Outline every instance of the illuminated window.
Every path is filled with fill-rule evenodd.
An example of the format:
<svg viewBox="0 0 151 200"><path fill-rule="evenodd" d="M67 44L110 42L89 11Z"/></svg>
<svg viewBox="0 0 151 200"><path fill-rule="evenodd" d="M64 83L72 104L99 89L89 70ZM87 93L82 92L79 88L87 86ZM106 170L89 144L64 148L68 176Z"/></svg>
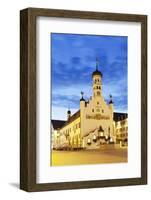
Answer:
<svg viewBox="0 0 151 200"><path fill-rule="evenodd" d="M89 137L87 140L87 144L91 144L91 139Z"/></svg>

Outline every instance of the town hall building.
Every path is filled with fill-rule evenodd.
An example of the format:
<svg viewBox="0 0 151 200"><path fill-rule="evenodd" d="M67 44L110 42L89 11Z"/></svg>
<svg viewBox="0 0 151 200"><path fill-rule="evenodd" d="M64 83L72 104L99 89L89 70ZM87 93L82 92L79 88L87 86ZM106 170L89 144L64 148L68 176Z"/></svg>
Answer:
<svg viewBox="0 0 151 200"><path fill-rule="evenodd" d="M126 133L124 139L120 138L122 142L127 142L127 131L128 131L127 127L124 129L121 126L121 129L119 128L120 120L127 120L127 113L114 113L114 104L112 99L112 95L109 95L110 99L109 102L106 102L102 94L102 80L103 76L102 72L98 68L98 60L96 63L96 70L92 74L92 96L87 100L84 99L84 94L85 93L81 92L81 98L79 102L80 109L72 115L70 110L67 111L67 121L55 120L51 120L52 128L52 148L55 149L96 149L100 148L100 145L105 144L117 143L117 135L116 126L118 123L118 134L125 129Z"/></svg>

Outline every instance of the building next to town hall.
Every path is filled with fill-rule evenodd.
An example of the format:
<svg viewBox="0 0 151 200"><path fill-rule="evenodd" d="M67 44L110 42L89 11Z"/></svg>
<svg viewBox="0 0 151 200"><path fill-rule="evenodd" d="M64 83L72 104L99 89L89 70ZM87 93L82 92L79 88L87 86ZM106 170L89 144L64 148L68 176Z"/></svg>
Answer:
<svg viewBox="0 0 151 200"><path fill-rule="evenodd" d="M109 94L110 98L109 102L106 102L102 94L102 81L103 75L98 68L98 60L96 63L96 70L92 74L92 96L87 100L84 99L84 94L85 93L81 92L81 98L79 101L79 105L80 109L72 115L70 110L67 111L67 121L56 120L52 120L52 147L55 149L78 149L82 148L89 149L95 149L100 148L100 145L105 144L117 143L121 141L127 141L127 134L126 132L123 138L121 133L123 129L119 128L121 119L123 120L127 120L127 114L123 113L114 113L114 104L112 99L112 95ZM125 130L127 132L127 127Z"/></svg>
<svg viewBox="0 0 151 200"><path fill-rule="evenodd" d="M128 144L128 115L124 113L114 113L114 119L115 127L116 143L120 143L121 146L127 146Z"/></svg>

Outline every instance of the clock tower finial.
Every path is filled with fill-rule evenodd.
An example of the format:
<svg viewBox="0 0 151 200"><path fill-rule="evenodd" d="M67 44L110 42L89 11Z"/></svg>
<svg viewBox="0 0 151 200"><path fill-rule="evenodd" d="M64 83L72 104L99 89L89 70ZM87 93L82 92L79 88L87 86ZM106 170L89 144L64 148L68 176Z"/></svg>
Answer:
<svg viewBox="0 0 151 200"><path fill-rule="evenodd" d="M99 61L97 56L96 58L96 70L92 73L92 77L96 75L98 75L102 77L102 75L101 71L99 71L98 67L99 69Z"/></svg>
<svg viewBox="0 0 151 200"><path fill-rule="evenodd" d="M97 56L96 59L96 71L98 71L99 61Z"/></svg>

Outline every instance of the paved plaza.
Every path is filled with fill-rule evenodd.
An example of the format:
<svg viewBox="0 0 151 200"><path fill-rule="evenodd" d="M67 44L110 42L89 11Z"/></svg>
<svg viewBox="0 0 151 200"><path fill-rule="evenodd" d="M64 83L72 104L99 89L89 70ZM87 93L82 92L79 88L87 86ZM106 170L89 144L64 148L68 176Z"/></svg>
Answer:
<svg viewBox="0 0 151 200"><path fill-rule="evenodd" d="M128 162L127 149L126 147L123 148L107 145L99 149L95 150L72 150L68 151L58 150L53 150L52 153L51 162L51 166L72 165L89 164L112 163L115 163Z"/></svg>

